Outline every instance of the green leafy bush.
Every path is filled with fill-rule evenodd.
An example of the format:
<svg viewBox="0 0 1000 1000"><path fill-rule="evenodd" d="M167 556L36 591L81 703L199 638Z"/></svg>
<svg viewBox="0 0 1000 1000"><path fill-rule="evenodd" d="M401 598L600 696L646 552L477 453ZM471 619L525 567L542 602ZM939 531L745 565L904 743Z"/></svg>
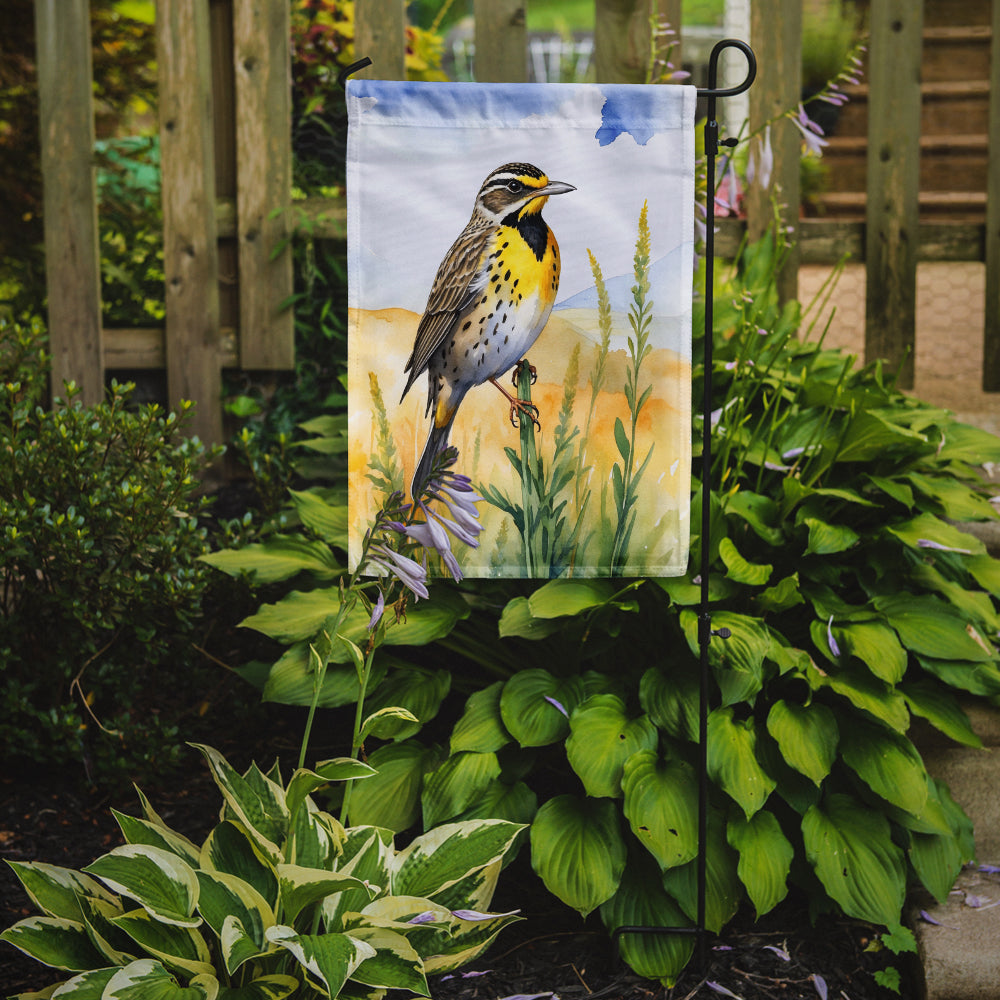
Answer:
<svg viewBox="0 0 1000 1000"><path fill-rule="evenodd" d="M503 860L522 827L499 820L445 825L397 850L390 831L372 826L345 827L315 804L310 795L331 782L370 779L372 768L352 758L339 758L296 770L286 786L276 768L264 773L255 764L241 775L215 750L201 746L225 803L219 822L200 846L167 826L141 794L143 819L115 813L126 841L79 872L43 863L11 862L11 866L42 915L27 918L4 931L0 937L45 964L75 974L58 988L66 998L188 997L206 1000L280 1000L285 997L381 998L391 988L429 997L426 974L448 972L474 959L517 914L487 912Z"/></svg>
<svg viewBox="0 0 1000 1000"><path fill-rule="evenodd" d="M887 927L900 942L908 938L899 918L907 885L918 882L942 899L974 849L969 821L943 785L929 777L908 733L913 717L922 717L961 745L979 745L957 695L999 696L1000 562L953 522L995 517L975 466L1000 459L1000 440L897 391L878 363L855 369L853 359L796 337L805 322L797 302L779 308L773 281L782 250L769 239L749 247L716 291L710 538L693 525L691 567L700 566L702 545L710 545L712 625L732 635L711 640L708 739L707 927L717 932L745 902L763 915L795 888L807 893L815 913L831 909ZM393 632L402 657L369 687L370 701L404 707L426 726L451 687L472 692L447 738L447 753L420 738L420 725L402 725L368 756L380 773L357 787L351 801L352 819L398 830L487 816L530 823L532 863L551 892L584 915L598 909L608 929L637 924L686 925L696 920L697 799L700 583L693 568L686 577L643 581L556 579L537 587L490 581L437 592ZM305 705L312 694L307 649L334 600L338 555L290 532L230 557L266 580L287 579L295 589L245 622L289 645L285 657L255 674L267 698ZM637 972L671 982L691 955L690 937L625 935L622 953ZM323 681L325 704L348 704L356 695L354 671L346 660ZM693 511L701 507L700 415L693 429L695 472ZM422 665L404 663L407 643L438 642ZM452 651L444 684L436 681L442 647ZM700 398L704 372L696 352L693 398ZM302 522L316 533L323 522L302 508Z"/></svg>
<svg viewBox="0 0 1000 1000"><path fill-rule="evenodd" d="M41 325L0 324L0 563L0 670L3 676L0 733L5 758L60 764L79 759L106 775L144 757L176 753L176 734L167 716L157 714L155 678L164 684L191 664L189 639L196 625L208 576L197 557L207 550L206 533L197 520L205 502L193 498L208 455L203 445L185 434L185 414L164 414L156 405L130 409L130 387L113 384L105 403L83 407L73 386L67 386L67 400L43 409L46 359L40 350Z"/></svg>

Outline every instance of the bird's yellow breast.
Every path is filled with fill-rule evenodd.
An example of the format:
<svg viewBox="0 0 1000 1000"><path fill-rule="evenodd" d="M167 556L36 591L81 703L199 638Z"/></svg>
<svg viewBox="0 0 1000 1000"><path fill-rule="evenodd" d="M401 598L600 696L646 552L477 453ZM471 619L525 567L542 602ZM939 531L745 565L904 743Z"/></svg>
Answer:
<svg viewBox="0 0 1000 1000"><path fill-rule="evenodd" d="M552 232L546 227L543 244L539 240L533 248L516 226L501 226L497 232L490 257L493 267L488 280L497 279L493 284L505 289L509 298L513 298L515 304L535 296L547 303L554 301L559 282L560 264L558 244ZM539 258L537 250L542 250Z"/></svg>

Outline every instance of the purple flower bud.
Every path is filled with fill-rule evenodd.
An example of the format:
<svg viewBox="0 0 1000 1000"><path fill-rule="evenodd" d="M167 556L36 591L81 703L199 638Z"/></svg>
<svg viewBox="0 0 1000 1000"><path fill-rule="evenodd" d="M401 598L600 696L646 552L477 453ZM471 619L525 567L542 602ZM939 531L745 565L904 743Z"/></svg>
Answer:
<svg viewBox="0 0 1000 1000"><path fill-rule="evenodd" d="M545 695L543 699L552 705L563 715L568 718L569 714L563 705L558 700L551 696Z"/></svg>
<svg viewBox="0 0 1000 1000"><path fill-rule="evenodd" d="M831 615L828 621L827 636L829 648L834 657L839 658L842 654L839 646L834 637L832 630L833 615Z"/></svg>

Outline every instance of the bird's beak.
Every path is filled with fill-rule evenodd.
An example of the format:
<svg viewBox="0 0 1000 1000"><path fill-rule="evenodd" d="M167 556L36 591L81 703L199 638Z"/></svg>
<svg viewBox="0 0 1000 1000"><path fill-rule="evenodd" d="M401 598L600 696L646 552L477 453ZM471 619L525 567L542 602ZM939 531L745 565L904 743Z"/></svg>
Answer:
<svg viewBox="0 0 1000 1000"><path fill-rule="evenodd" d="M569 184L564 182L552 181L542 188L535 192L535 196L548 196L570 192L576 190L575 186Z"/></svg>

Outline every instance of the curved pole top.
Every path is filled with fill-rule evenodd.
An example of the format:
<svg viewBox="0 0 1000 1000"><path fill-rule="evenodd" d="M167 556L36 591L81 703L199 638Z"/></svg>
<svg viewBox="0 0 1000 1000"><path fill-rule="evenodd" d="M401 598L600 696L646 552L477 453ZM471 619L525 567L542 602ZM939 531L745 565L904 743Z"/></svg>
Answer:
<svg viewBox="0 0 1000 1000"><path fill-rule="evenodd" d="M723 39L716 43L711 52L709 62L709 88L698 88L697 95L712 98L735 96L744 92L752 85L756 76L757 68L756 57L750 45L740 39ZM718 61L721 54L726 48L736 48L743 52L746 58L748 66L747 75L743 82L732 88L717 88Z"/></svg>

